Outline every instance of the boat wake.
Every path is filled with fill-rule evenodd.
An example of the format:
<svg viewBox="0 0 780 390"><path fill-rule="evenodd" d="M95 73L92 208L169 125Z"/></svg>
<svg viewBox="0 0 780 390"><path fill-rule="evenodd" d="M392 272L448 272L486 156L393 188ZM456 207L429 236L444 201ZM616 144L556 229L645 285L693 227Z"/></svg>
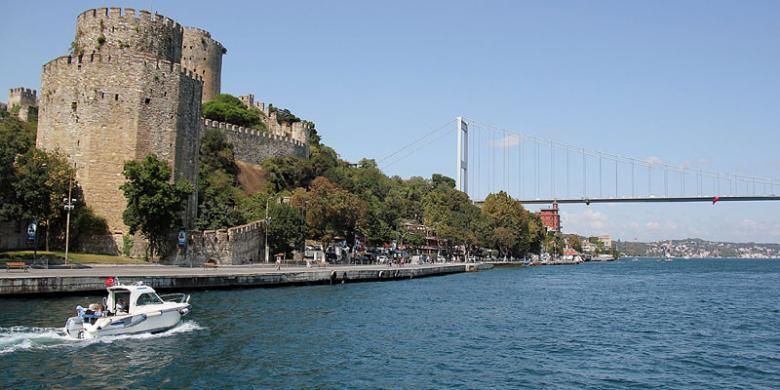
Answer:
<svg viewBox="0 0 780 390"><path fill-rule="evenodd" d="M19 351L42 350L55 348L74 347L82 347L98 343L110 344L116 341L135 340L146 340L167 337L204 329L194 321L184 321L175 327L164 332L154 334L148 333L129 335L104 336L93 339L81 340L67 336L63 328L48 328L18 327L0 328L0 356Z"/></svg>

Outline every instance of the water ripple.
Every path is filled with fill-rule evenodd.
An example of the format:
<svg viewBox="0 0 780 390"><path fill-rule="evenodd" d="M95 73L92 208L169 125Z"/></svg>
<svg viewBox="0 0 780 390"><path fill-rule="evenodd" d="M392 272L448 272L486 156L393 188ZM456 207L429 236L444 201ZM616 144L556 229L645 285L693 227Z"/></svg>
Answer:
<svg viewBox="0 0 780 390"><path fill-rule="evenodd" d="M35 384L47 387L86 387L107 381L117 388L296 388L339 389L452 388L649 389L688 388L692 389L775 388L780 381L780 339L779 333L780 262L735 260L658 262L648 261L589 264L573 267L540 267L504 270L389 283L370 283L292 288L194 292L192 316L177 331L158 335L127 336L86 342L67 339L59 328L77 303L88 302L92 297L0 299L0 389Z"/></svg>

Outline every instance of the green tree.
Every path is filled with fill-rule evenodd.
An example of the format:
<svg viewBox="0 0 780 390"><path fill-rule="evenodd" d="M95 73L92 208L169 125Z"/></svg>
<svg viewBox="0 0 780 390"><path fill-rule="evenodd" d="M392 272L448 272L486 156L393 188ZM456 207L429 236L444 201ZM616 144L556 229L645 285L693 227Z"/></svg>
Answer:
<svg viewBox="0 0 780 390"><path fill-rule="evenodd" d="M277 122L281 123L285 122L288 123L292 123L301 122L301 119L294 115L289 109L285 109L274 107L273 105L269 105L269 110L276 113L277 117Z"/></svg>
<svg viewBox="0 0 780 390"><path fill-rule="evenodd" d="M481 226L480 209L472 203L467 194L454 189L454 183L451 179L441 175L433 175L432 180L433 188L423 197L422 204L425 224L435 230L438 238L446 240L451 245L457 244L466 246L467 252L476 245L476 237Z"/></svg>
<svg viewBox="0 0 780 390"><path fill-rule="evenodd" d="M238 168L235 162L234 146L228 142L221 130L210 128L206 130L201 138L200 153L200 169L208 171L221 170L233 175L237 174Z"/></svg>
<svg viewBox="0 0 780 390"><path fill-rule="evenodd" d="M225 138L223 133L217 129L207 129L201 139L200 158L199 201L197 227L202 230L225 228L242 224L247 222L238 207L243 194L237 183L238 168L235 162L233 147Z"/></svg>
<svg viewBox="0 0 780 390"><path fill-rule="evenodd" d="M306 160L291 156L274 158L263 161L261 165L268 180L268 189L273 192L277 192L290 191L296 188L303 187L307 187L313 178L310 162Z"/></svg>
<svg viewBox="0 0 780 390"><path fill-rule="evenodd" d="M569 246L576 251L581 253L582 251L582 244L580 238L576 235L573 234L571 235L566 236L566 240Z"/></svg>
<svg viewBox="0 0 780 390"><path fill-rule="evenodd" d="M339 187L325 177L318 177L313 180L309 190L297 189L292 196L292 205L304 211L305 218L309 236L319 239L326 247L336 236L342 236L346 238L350 245L354 245L355 233L365 222L367 211L367 205L362 199Z"/></svg>
<svg viewBox="0 0 780 390"><path fill-rule="evenodd" d="M181 215L188 197L193 191L192 184L181 178L174 183L170 183L171 171L166 162L158 159L153 155L149 155L143 161L127 161L124 166L123 174L127 180L120 188L124 193L128 203L123 215L123 220L130 230L130 235L140 231L143 237L149 241L149 249L146 256L154 258L155 254L163 255L164 242L169 233L181 225Z"/></svg>
<svg viewBox="0 0 780 390"><path fill-rule="evenodd" d="M529 252L534 244L535 240L539 239L537 229L531 221L530 214L519 202L513 199L503 191L496 194L491 194L486 198L481 211L487 217L488 223L486 238L489 247L499 249L502 255L509 256L523 256Z"/></svg>
<svg viewBox="0 0 780 390"><path fill-rule="evenodd" d="M234 177L221 170L216 170L209 172L202 172L200 177L199 208L198 213L197 228L201 230L228 228L246 223L246 221L238 206L243 195L240 188L236 187L234 183Z"/></svg>
<svg viewBox="0 0 780 390"><path fill-rule="evenodd" d="M10 220L22 217L23 207L16 195L19 176L17 160L28 153L33 147L35 142L35 129L34 124L25 123L14 117L5 115L0 121L0 220Z"/></svg>
<svg viewBox="0 0 780 390"><path fill-rule="evenodd" d="M262 121L262 114L255 108L246 106L238 98L228 94L221 94L216 96L213 100L203 103L202 112L205 118L217 121L224 122L240 126L249 127L265 130L265 126Z"/></svg>
<svg viewBox="0 0 780 390"><path fill-rule="evenodd" d="M58 238L60 232L64 232L65 223L64 219L63 200L67 198L69 185L72 185L73 190L71 196L77 200L76 208L80 209L84 207L80 200L78 185L74 180L75 174L74 169L60 153L49 153L36 149L32 149L17 159L16 166L17 177L14 184L15 196L22 211L16 216L24 221L37 220L42 229L45 239L44 243L48 251L50 244L50 239L53 235Z"/></svg>
<svg viewBox="0 0 780 390"><path fill-rule="evenodd" d="M306 222L303 217L303 209L294 207L288 202L289 198L288 193L280 194L263 192L253 194L242 202L242 209L247 220L255 221L265 219L266 207L268 207L268 216L270 220L268 226L268 241L274 254L282 252L288 255L294 250L303 246L306 230Z"/></svg>

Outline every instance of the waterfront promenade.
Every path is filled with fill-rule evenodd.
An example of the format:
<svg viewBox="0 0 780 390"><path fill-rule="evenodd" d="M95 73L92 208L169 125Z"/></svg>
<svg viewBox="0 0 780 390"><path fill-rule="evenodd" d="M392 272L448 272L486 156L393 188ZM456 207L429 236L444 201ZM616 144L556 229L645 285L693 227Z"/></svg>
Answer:
<svg viewBox="0 0 780 390"><path fill-rule="evenodd" d="M237 266L221 266L216 268L186 267L159 265L94 265L89 267L66 269L31 269L27 272L17 271L6 272L0 270L0 296L9 295L96 292L105 290L104 281L109 276L117 277L124 282L142 281L146 284L161 290L184 290L218 288L263 287L316 284L333 284L354 282L396 280L443 275L492 268L490 264L458 263L395 266L377 265L328 265L324 267L284 266L277 270L275 265L260 264Z"/></svg>

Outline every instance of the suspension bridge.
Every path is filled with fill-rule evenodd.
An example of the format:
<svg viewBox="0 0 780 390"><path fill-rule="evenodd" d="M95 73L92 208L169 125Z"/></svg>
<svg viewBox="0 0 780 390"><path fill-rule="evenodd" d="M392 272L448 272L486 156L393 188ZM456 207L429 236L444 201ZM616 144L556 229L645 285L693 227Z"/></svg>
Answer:
<svg viewBox="0 0 780 390"><path fill-rule="evenodd" d="M776 191L780 186L778 179L727 172L717 172L664 161L654 158L640 158L596 150L493 126L469 118L459 117L432 130L378 161L380 166L386 168L430 145L452 136L453 128L457 134L456 183L457 189L466 193L478 204L490 193L504 191L524 204L580 203L589 205L599 203L715 202L780 201Z"/></svg>

